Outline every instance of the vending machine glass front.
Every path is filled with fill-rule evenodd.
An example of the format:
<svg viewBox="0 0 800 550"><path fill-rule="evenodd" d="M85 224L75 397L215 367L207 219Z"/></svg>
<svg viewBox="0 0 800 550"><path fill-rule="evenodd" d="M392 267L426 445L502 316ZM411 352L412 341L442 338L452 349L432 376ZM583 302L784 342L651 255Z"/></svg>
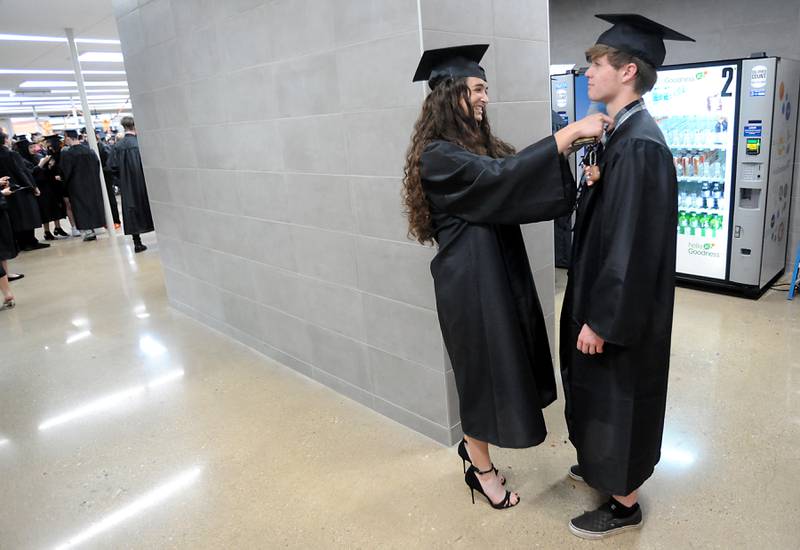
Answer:
<svg viewBox="0 0 800 550"><path fill-rule="evenodd" d="M674 159L678 181L677 273L724 280L727 275L729 235L734 167L735 125L738 64L725 64L683 68L666 68L659 71L657 85L644 98L649 111L659 125L671 150Z"/></svg>

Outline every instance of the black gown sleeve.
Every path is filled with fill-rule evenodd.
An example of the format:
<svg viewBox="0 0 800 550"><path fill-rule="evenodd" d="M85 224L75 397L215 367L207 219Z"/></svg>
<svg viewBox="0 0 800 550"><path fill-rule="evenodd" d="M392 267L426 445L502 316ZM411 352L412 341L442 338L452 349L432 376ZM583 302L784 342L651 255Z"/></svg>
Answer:
<svg viewBox="0 0 800 550"><path fill-rule="evenodd" d="M511 156L497 159L472 153L457 145L446 141L435 141L426 146L421 157L421 179L426 196L433 207L473 223L519 224L550 220L571 212L575 199L576 185L566 159L560 155L554 138L549 136Z"/></svg>
<svg viewBox="0 0 800 550"><path fill-rule="evenodd" d="M615 158L618 166L606 167L604 171L613 173L613 178L604 178L599 183L603 188L601 247L604 259L588 295L589 303L585 311L586 324L607 342L624 346L636 343L647 327L656 307L655 296L659 270L667 269L674 271L674 266L663 265L665 255L663 249L670 242L674 248L674 235L677 223L677 206L675 171L671 155L659 144L643 140L630 140Z"/></svg>
<svg viewBox="0 0 800 550"><path fill-rule="evenodd" d="M116 145L112 147L108 147L108 152L106 164L106 168L112 172L115 177L119 177L120 168L118 158L118 149Z"/></svg>
<svg viewBox="0 0 800 550"><path fill-rule="evenodd" d="M59 167L63 181L62 183L66 185L72 175L73 167L73 161L72 157L73 155L68 152L70 151L63 151L60 156Z"/></svg>
<svg viewBox="0 0 800 550"><path fill-rule="evenodd" d="M13 161L14 171L12 178L17 186L21 188L26 188L33 189L35 185L31 172L28 167L24 158L20 154L15 151L11 151L11 157Z"/></svg>

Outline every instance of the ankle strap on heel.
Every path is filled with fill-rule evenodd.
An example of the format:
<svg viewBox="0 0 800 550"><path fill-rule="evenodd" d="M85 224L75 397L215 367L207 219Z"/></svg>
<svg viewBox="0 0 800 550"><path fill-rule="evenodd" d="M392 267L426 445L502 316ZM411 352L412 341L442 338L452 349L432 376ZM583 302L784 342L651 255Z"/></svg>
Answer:
<svg viewBox="0 0 800 550"><path fill-rule="evenodd" d="M490 463L490 468L485 471L481 471L476 468L475 469L476 473L480 475L482 475L490 473L496 473L497 471L493 464L494 463Z"/></svg>

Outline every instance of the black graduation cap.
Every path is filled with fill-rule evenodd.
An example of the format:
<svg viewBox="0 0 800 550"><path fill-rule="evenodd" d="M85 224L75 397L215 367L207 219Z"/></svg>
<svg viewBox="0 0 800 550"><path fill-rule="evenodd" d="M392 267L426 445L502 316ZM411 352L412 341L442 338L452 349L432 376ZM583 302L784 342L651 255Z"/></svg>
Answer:
<svg viewBox="0 0 800 550"><path fill-rule="evenodd" d="M638 14L596 14L595 17L613 23L612 27L600 35L595 44L606 45L639 58L656 68L662 66L666 53L664 40L688 41L695 42L693 39L667 27Z"/></svg>
<svg viewBox="0 0 800 550"><path fill-rule="evenodd" d="M448 78L478 77L486 81L486 75L484 70L479 64L489 46L488 44L473 44L429 50L425 51L422 56L412 81L414 82L427 80L430 88L434 89L438 83Z"/></svg>
<svg viewBox="0 0 800 550"><path fill-rule="evenodd" d="M69 129L65 130L65 137L67 137L73 139L78 139L78 131L74 129Z"/></svg>
<svg viewBox="0 0 800 550"><path fill-rule="evenodd" d="M28 139L27 135L23 134L16 134L13 136L13 140L18 141L28 141Z"/></svg>

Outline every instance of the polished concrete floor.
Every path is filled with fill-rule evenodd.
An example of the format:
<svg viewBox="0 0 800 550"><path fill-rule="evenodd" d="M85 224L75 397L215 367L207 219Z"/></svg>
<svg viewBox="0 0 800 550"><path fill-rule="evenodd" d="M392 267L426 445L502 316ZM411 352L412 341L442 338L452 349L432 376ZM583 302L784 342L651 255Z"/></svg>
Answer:
<svg viewBox="0 0 800 550"><path fill-rule="evenodd" d="M662 462L642 492L645 528L597 543L576 539L567 531L567 519L599 501L591 489L564 476L574 454L566 440L561 401L546 409L551 434L543 445L530 450L496 451L495 461L523 497L520 506L502 513L470 501L455 448L446 448L304 378L169 308L166 300L156 242L146 237L151 250L133 256L129 240L115 245L104 236L98 242L58 241L51 249L22 254L12 265L27 276L13 285L19 305L0 314L0 548L488 548L799 549L800 543L800 302L787 303L784 293L770 292L757 302L688 290L678 291L669 404Z"/></svg>

